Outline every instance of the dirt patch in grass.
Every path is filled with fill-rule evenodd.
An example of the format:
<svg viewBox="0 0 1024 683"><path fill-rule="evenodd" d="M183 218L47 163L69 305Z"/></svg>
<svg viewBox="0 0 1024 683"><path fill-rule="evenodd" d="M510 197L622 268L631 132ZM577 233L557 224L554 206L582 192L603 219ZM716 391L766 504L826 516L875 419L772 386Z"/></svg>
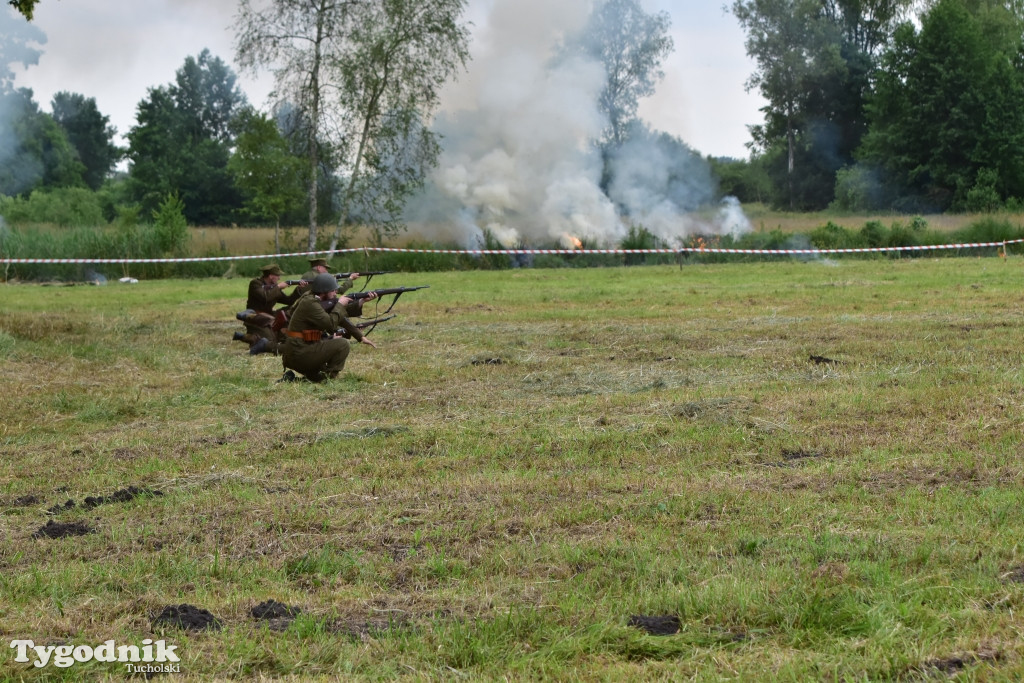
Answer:
<svg viewBox="0 0 1024 683"><path fill-rule="evenodd" d="M76 503L72 498L61 504L56 504L47 509L47 513L51 515L57 515L72 509L76 508Z"/></svg>
<svg viewBox="0 0 1024 683"><path fill-rule="evenodd" d="M656 635L660 636L677 634L681 627L681 621L678 616L673 615L655 616L633 615L628 619L628 625L639 629L651 635Z"/></svg>
<svg viewBox="0 0 1024 683"><path fill-rule="evenodd" d="M672 406L669 412L673 417L697 420L725 421L737 414L745 413L749 408L746 401L742 399L724 397L722 398L711 398L688 402Z"/></svg>
<svg viewBox="0 0 1024 683"><path fill-rule="evenodd" d="M82 536L94 532L94 529L90 527L84 522L79 522L59 523L49 519L47 523L32 534L33 538L62 538L72 536Z"/></svg>
<svg viewBox="0 0 1024 683"><path fill-rule="evenodd" d="M85 498L84 507L88 509L96 507L100 505L111 503L127 502L139 496L163 496L163 491L133 486L118 490L109 496L90 496Z"/></svg>
<svg viewBox="0 0 1024 683"><path fill-rule="evenodd" d="M782 454L784 460L767 463L767 466L774 467L793 467L798 465L805 461L824 457L823 453L815 451L795 450L783 449Z"/></svg>
<svg viewBox="0 0 1024 683"><path fill-rule="evenodd" d="M173 627L191 631L214 630L220 630L222 623L212 613L207 610L188 604L166 606L152 621L153 628Z"/></svg>
<svg viewBox="0 0 1024 683"><path fill-rule="evenodd" d="M999 652L983 650L977 653L971 653L936 659L926 661L922 667L924 673L937 672L953 676L967 668L981 663L998 661L1001 657Z"/></svg>
<svg viewBox="0 0 1024 683"><path fill-rule="evenodd" d="M396 631L409 629L410 623L405 619L399 616L398 618L365 620L359 619L339 619L327 624L327 631L361 640L367 640Z"/></svg>
<svg viewBox="0 0 1024 683"><path fill-rule="evenodd" d="M937 469L916 467L886 472L882 472L862 478L861 485L870 492L876 492L913 487L919 487L927 489L935 489L947 486L973 490L983 487L997 485L1008 485L1019 482L1020 471L1015 468L998 468L984 471L973 468Z"/></svg>
<svg viewBox="0 0 1024 683"><path fill-rule="evenodd" d="M1019 566L1003 575L1004 580L1014 583L1024 583L1024 566Z"/></svg>
<svg viewBox="0 0 1024 683"><path fill-rule="evenodd" d="M301 612L301 608L287 605L273 599L269 599L253 607L250 611L250 616L259 621L265 622L268 628L273 631L285 631L297 615Z"/></svg>
<svg viewBox="0 0 1024 683"><path fill-rule="evenodd" d="M88 510L105 504L127 502L139 496L163 496L162 491L132 485L124 489L120 489L108 496L87 496L84 500L83 507ZM54 505L47 509L48 514L57 515L77 507L76 500L69 499L64 503Z"/></svg>

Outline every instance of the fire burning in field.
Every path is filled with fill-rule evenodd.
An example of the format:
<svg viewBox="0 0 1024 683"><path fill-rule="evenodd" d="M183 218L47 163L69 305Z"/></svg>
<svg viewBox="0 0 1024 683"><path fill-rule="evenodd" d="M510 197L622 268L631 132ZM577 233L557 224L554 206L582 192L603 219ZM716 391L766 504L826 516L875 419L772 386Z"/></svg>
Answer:
<svg viewBox="0 0 1024 683"><path fill-rule="evenodd" d="M567 233L562 235L560 241L563 247L569 249L582 249L584 245L581 239Z"/></svg>

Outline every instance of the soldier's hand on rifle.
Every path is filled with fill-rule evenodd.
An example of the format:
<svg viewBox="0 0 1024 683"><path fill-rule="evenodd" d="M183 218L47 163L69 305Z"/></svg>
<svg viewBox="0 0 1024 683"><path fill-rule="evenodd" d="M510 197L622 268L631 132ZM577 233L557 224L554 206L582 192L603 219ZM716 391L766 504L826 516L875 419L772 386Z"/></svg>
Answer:
<svg viewBox="0 0 1024 683"><path fill-rule="evenodd" d="M377 348L376 344L371 340L370 340L368 336L363 336L361 340L361 343L367 344L371 346L373 348Z"/></svg>
<svg viewBox="0 0 1024 683"><path fill-rule="evenodd" d="M354 272L349 275L348 279L354 282L357 279L362 276L357 272Z"/></svg>

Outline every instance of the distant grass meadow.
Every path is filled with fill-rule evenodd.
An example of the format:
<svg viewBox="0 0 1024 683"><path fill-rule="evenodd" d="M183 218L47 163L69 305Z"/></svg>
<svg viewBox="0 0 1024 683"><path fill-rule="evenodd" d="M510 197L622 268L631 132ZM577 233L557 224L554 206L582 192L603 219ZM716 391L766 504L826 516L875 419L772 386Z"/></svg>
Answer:
<svg viewBox="0 0 1024 683"><path fill-rule="evenodd" d="M14 661L14 639L50 645L136 644L158 638L176 646L182 672L160 679L485 680L917 680L950 678L1007 682L1024 678L1024 463L1023 256L820 260L621 267L412 272L379 277L374 286L431 285L401 298L397 317L372 332L380 348L354 347L344 376L328 384L280 383L280 360L231 341L244 300L245 277L77 285L6 284L0 314L0 371L4 400L0 443L0 680L123 679L124 664L97 662L39 668ZM219 628L188 630L161 621L165 608L185 604L208 611ZM270 599L294 608L268 621L251 612ZM46 524L82 534L50 538Z"/></svg>
<svg viewBox="0 0 1024 683"><path fill-rule="evenodd" d="M465 245L444 225L410 225L404 233L385 240L382 246L411 248L418 253L355 252L332 255L332 265L337 271L388 270L407 272L508 269L513 267L572 268L646 264L699 263L778 260L776 255L725 255L699 251L702 247L753 250L890 248L966 243L995 243L1024 239L1024 215L1011 213L922 216L836 214L831 212L801 214L772 211L756 204L744 207L752 230L733 236L695 232L663 240L639 225L630 226L617 243L605 243L581 234L583 249L666 250L670 253L638 255L579 254L567 255L548 254L515 258L499 255L438 254L434 250L504 249L492 235L485 233L480 244ZM133 277L143 279L253 276L267 259L278 261L284 269L301 274L307 267L306 229L294 226L282 229L276 240L274 229L254 227L188 227L171 206L151 224L62 227L46 224L5 225L0 218L0 258L49 260L42 263L5 263L0 271L0 281L85 281ZM358 249L377 244L365 228L354 232L342 246ZM890 252L889 257L946 257L963 255L952 250ZM515 245L525 249L565 249L562 243L554 239L550 243ZM693 225L714 229L711 215L695 214ZM330 226L322 226L320 251L326 250ZM124 260L119 263L78 263L82 259ZM159 262L164 259L189 259L199 257L206 260ZM993 255L995 247L980 255Z"/></svg>

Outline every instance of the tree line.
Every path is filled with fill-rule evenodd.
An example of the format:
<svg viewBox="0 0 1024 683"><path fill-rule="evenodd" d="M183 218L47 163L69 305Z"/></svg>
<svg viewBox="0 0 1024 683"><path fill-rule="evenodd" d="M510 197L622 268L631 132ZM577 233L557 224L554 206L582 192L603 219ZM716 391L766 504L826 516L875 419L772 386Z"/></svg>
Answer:
<svg viewBox="0 0 1024 683"><path fill-rule="evenodd" d="M420 187L439 150L436 137L424 123L437 105L439 88L468 60L468 32L461 18L465 0L359 0L261 3L259 10L240 0L237 27L237 59L244 69L270 68L276 75L277 92L270 113L254 109L237 85L237 75L223 59L206 51L187 57L171 83L151 88L136 109L136 123L126 134L127 146L115 146L115 132L92 98L64 91L54 96L50 112L41 111L30 90L14 88L13 64L33 65L40 53L32 44L46 40L38 30L0 11L0 176L0 213L10 220L27 220L50 211L56 202L76 207L65 213L69 221L85 223L97 217L126 224L147 220L169 203L181 206L184 218L192 225L268 224L309 224L309 248L319 247L318 225L335 223L334 245L356 221L372 224L382 235L399 230L402 202ZM34 2L9 3L30 19ZM123 159L127 170L114 170Z"/></svg>
<svg viewBox="0 0 1024 683"><path fill-rule="evenodd" d="M743 199L760 198L781 209L818 210L830 207L854 211L881 210L914 213L1019 209L1024 201L1024 5L1014 0L736 0L730 8L745 30L747 51L757 65L747 84L766 99L763 122L752 127L750 164L719 164L723 176Z"/></svg>
<svg viewBox="0 0 1024 683"><path fill-rule="evenodd" d="M0 153L0 214L26 220L60 206L62 224L103 220L132 224L179 206L187 223L195 225L309 225L308 248L337 247L354 224L370 225L380 238L400 230L404 201L420 189L442 145L429 126L441 86L464 68L469 58L463 0L366 0L252 3L239 1L236 60L242 69L268 69L275 75L276 99L270 112L257 111L238 88L235 71L208 50L187 58L170 83L149 89L122 149L114 143L116 133L91 97L69 91L56 94L45 113L28 90L14 88L12 64L33 64L35 35L0 25ZM765 96L764 121L751 127L750 159L707 159L722 193L791 210L893 211L911 213L1019 208L1024 197L1024 9L1019 1L978 0L735 0L730 9L747 33L746 48L757 64L747 84ZM583 52L607 66L608 83L598 103L609 124L595 144L609 164L632 137L652 135L636 117L636 104L662 77L660 65L672 48L667 13L643 13L637 0L600 0L584 32L588 41L567 38L555 60ZM668 140L681 154L694 153L679 140ZM113 171L123 158L127 171Z"/></svg>
<svg viewBox="0 0 1024 683"><path fill-rule="evenodd" d="M369 226L379 239L401 231L404 202L421 189L442 148L440 138L428 125L438 105L440 87L458 75L469 59L464 0L363 0L253 3L239 0L236 27L236 61L243 70L269 70L276 79L270 112L254 110L237 86L237 76L223 60L207 51L186 59L171 83L150 89L140 104L124 150L113 145L114 132L91 98L60 92L47 114L34 105L30 91L5 87L1 95L24 104L17 120L39 123L24 127L15 145L43 171L0 180L0 214L23 221L52 210L55 203L80 206L65 215L131 222L149 217L171 198L182 205L186 222L195 225L253 224L308 225L307 248L336 248L356 225ZM605 65L608 80L595 105L606 119L606 128L590 142L610 169L624 148L642 143L669 157L700 157L679 140L648 129L637 117L638 99L652 93L663 76L660 64L672 49L667 12L647 14L637 0L599 0L582 30L564 38L551 58L554 62L582 58ZM5 41L0 62L29 64L32 60L31 36ZM601 182L606 192L618 179L607 169ZM119 158L128 161L125 173L108 173ZM681 184L677 168L667 175L667 185ZM61 156L40 152L46 147L68 151ZM98 190L90 203L80 188Z"/></svg>

